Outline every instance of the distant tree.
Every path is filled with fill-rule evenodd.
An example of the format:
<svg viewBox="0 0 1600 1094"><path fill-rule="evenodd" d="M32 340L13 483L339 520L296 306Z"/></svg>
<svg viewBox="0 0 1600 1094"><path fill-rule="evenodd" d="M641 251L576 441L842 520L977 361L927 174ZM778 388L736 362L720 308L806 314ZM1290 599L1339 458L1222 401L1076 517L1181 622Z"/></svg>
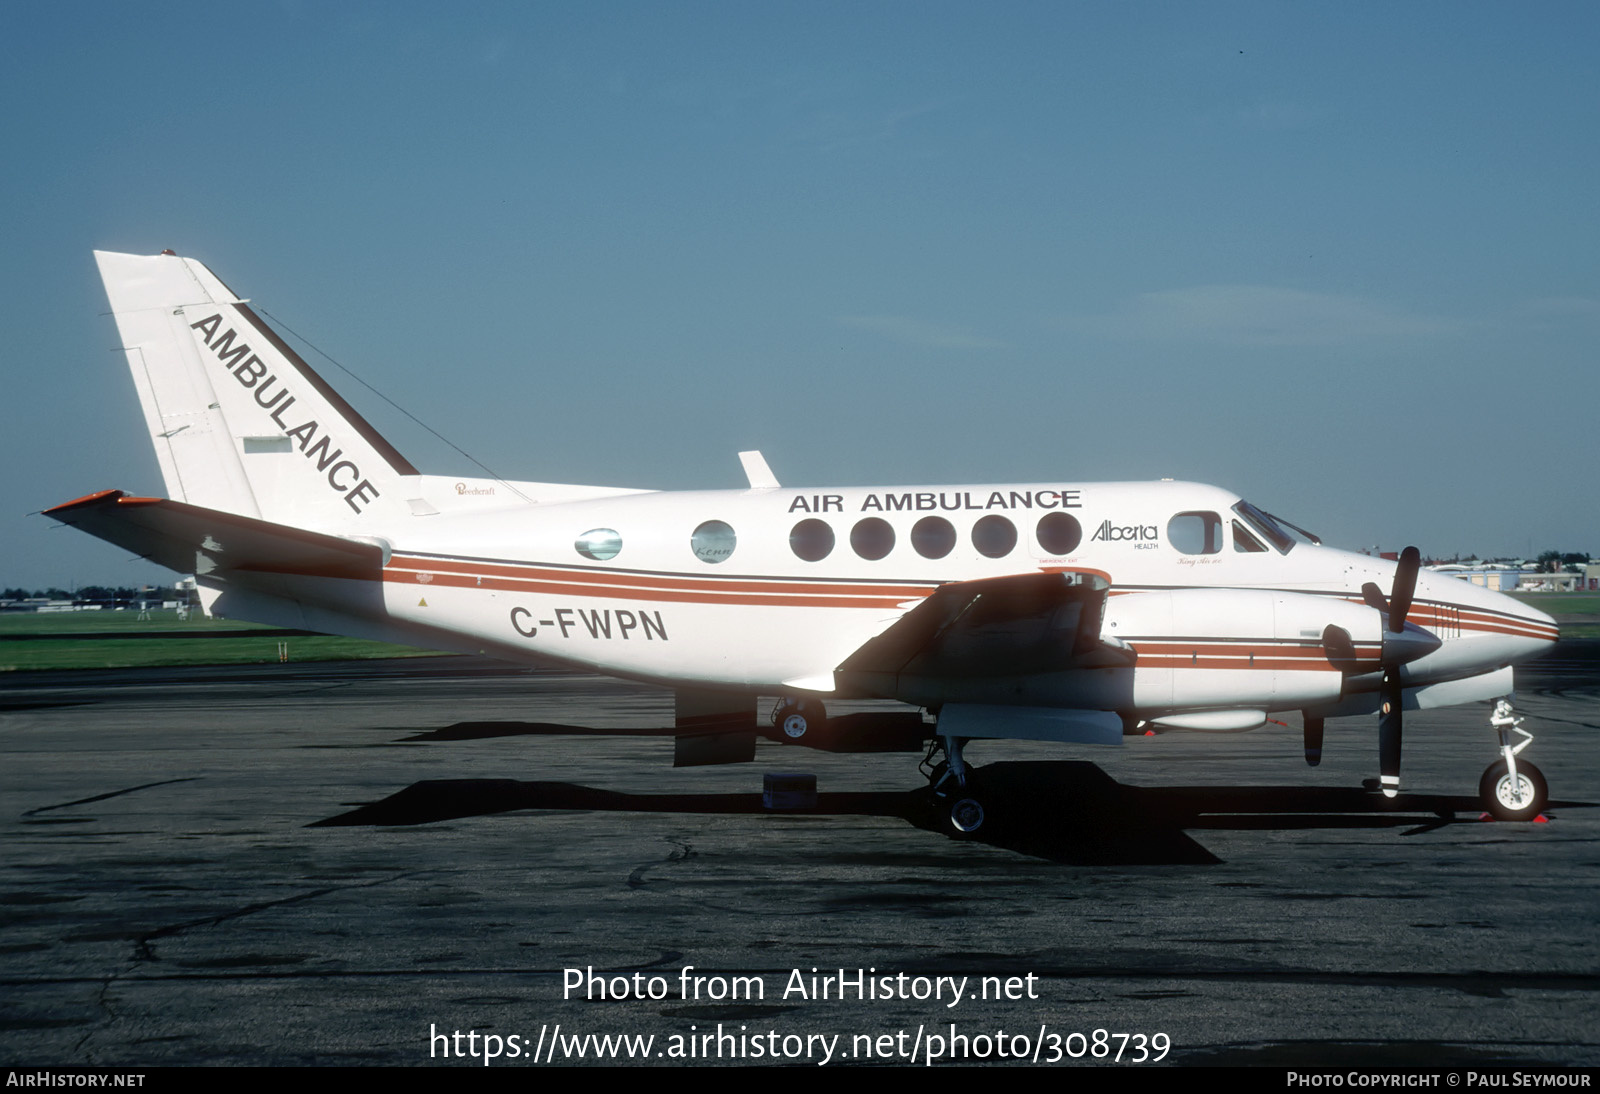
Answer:
<svg viewBox="0 0 1600 1094"><path fill-rule="evenodd" d="M32 594L26 590L19 588L9 588L0 593L0 599L11 600L20 600L29 598Z"/></svg>
<svg viewBox="0 0 1600 1094"><path fill-rule="evenodd" d="M52 600L69 600L73 599L73 594L63 589L56 587L51 587L39 595Z"/></svg>
<svg viewBox="0 0 1600 1094"><path fill-rule="evenodd" d="M1540 572L1556 573L1566 569L1576 568L1580 570L1587 563L1590 556L1586 553L1580 552L1561 552L1552 550L1543 552L1538 556L1537 561Z"/></svg>

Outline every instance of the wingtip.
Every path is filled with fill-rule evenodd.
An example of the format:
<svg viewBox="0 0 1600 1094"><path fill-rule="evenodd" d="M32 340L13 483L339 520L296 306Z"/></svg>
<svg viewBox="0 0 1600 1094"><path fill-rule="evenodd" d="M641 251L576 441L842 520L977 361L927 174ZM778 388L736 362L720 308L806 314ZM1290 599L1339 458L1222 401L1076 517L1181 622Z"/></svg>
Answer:
<svg viewBox="0 0 1600 1094"><path fill-rule="evenodd" d="M89 494L43 511L43 515L56 517L67 512L111 504L122 505L145 505L156 504L164 499L133 496L124 491L116 489L108 489Z"/></svg>
<svg viewBox="0 0 1600 1094"><path fill-rule="evenodd" d="M125 495L124 491L113 489L109 489L95 492L44 510L43 515L52 516L72 510L105 503L109 500L114 500Z"/></svg>

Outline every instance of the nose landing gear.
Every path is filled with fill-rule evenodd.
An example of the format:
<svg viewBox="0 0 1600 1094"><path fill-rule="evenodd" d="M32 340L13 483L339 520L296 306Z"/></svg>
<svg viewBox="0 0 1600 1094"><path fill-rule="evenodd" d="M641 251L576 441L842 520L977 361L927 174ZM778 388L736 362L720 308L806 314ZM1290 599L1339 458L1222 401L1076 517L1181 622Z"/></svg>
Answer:
<svg viewBox="0 0 1600 1094"><path fill-rule="evenodd" d="M1496 704L1491 723L1498 736L1502 758L1489 766L1480 780L1479 793L1485 809L1499 821L1528 821L1540 815L1548 801L1547 784L1541 772L1532 763L1518 760L1518 756L1533 740L1532 734L1520 728L1523 718L1516 715L1509 700L1502 697ZM1513 732L1524 739L1513 745L1512 739Z"/></svg>
<svg viewBox="0 0 1600 1094"><path fill-rule="evenodd" d="M946 834L956 839L970 839L980 834L990 819L972 773L965 763L962 752L966 739L946 736L935 736L930 743L922 767L928 778L937 821ZM945 760L935 760L942 751Z"/></svg>

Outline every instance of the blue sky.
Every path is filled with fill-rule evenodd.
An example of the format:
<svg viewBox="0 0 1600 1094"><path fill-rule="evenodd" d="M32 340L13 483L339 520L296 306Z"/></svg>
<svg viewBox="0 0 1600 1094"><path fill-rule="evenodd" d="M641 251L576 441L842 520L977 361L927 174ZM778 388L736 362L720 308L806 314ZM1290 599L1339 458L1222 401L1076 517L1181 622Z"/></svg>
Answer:
<svg viewBox="0 0 1600 1094"><path fill-rule="evenodd" d="M0 7L1 189L12 241L0 269L9 422L0 439L0 584L38 585L166 579L166 572L29 513L97 489L162 490L89 251L178 252L202 259L230 284L505 477L667 488L742 486L736 450L759 447L786 485L1184 478L1227 486L1344 546L1419 544L1427 554L1600 550L1593 482L1600 311L1599 7L1589 3L1226 4L429 4L284 2L246 5L70 3ZM328 367L327 376L424 470L470 474L472 466Z"/></svg>

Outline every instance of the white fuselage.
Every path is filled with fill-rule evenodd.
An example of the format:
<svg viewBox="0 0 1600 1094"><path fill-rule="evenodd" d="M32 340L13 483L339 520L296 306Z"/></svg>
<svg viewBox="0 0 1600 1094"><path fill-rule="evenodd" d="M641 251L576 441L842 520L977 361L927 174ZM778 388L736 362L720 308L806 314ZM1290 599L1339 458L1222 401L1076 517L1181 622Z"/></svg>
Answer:
<svg viewBox="0 0 1600 1094"><path fill-rule="evenodd" d="M552 658L611 674L667 684L774 693L837 693L834 668L943 584L1042 571L1086 572L1109 584L1101 635L1136 654L1132 666L1043 673L993 686L968 681L944 690L908 686L885 696L927 706L950 700L1114 709L1143 716L1182 711L1314 709L1345 714L1371 707L1384 616L1361 602L1365 582L1389 590L1395 563L1300 541L1274 546L1234 510L1240 497L1215 487L1179 482L609 493L580 500L541 500L528 483L526 503L505 483L420 479L418 493L451 494L434 514L360 530L388 550L381 582L259 575L228 595L208 594L220 613L521 658ZM1509 691L1508 666L1544 650L1557 634L1552 619L1508 597L1424 571L1409 619L1440 638L1440 647L1401 669L1408 689L1479 678L1481 687L1438 691L1442 703ZM1348 632L1372 673L1342 673L1330 663L1321 635L1330 623Z"/></svg>
<svg viewBox="0 0 1600 1094"><path fill-rule="evenodd" d="M1277 521L1223 489L1180 482L798 489L780 487L758 453L742 453L751 489L675 493L422 475L207 267L192 258L96 253L170 503L94 494L50 513L195 575L211 610L241 618L520 659L545 657L684 689L883 696L913 703L1081 709L1218 726L1247 724L1271 710L1343 711L1370 701L1384 675L1419 706L1490 698L1510 691L1509 667L1556 639L1551 619L1510 599L1452 579L1422 575L1403 634L1385 637L1386 595L1397 582L1395 564L1298 541Z"/></svg>

